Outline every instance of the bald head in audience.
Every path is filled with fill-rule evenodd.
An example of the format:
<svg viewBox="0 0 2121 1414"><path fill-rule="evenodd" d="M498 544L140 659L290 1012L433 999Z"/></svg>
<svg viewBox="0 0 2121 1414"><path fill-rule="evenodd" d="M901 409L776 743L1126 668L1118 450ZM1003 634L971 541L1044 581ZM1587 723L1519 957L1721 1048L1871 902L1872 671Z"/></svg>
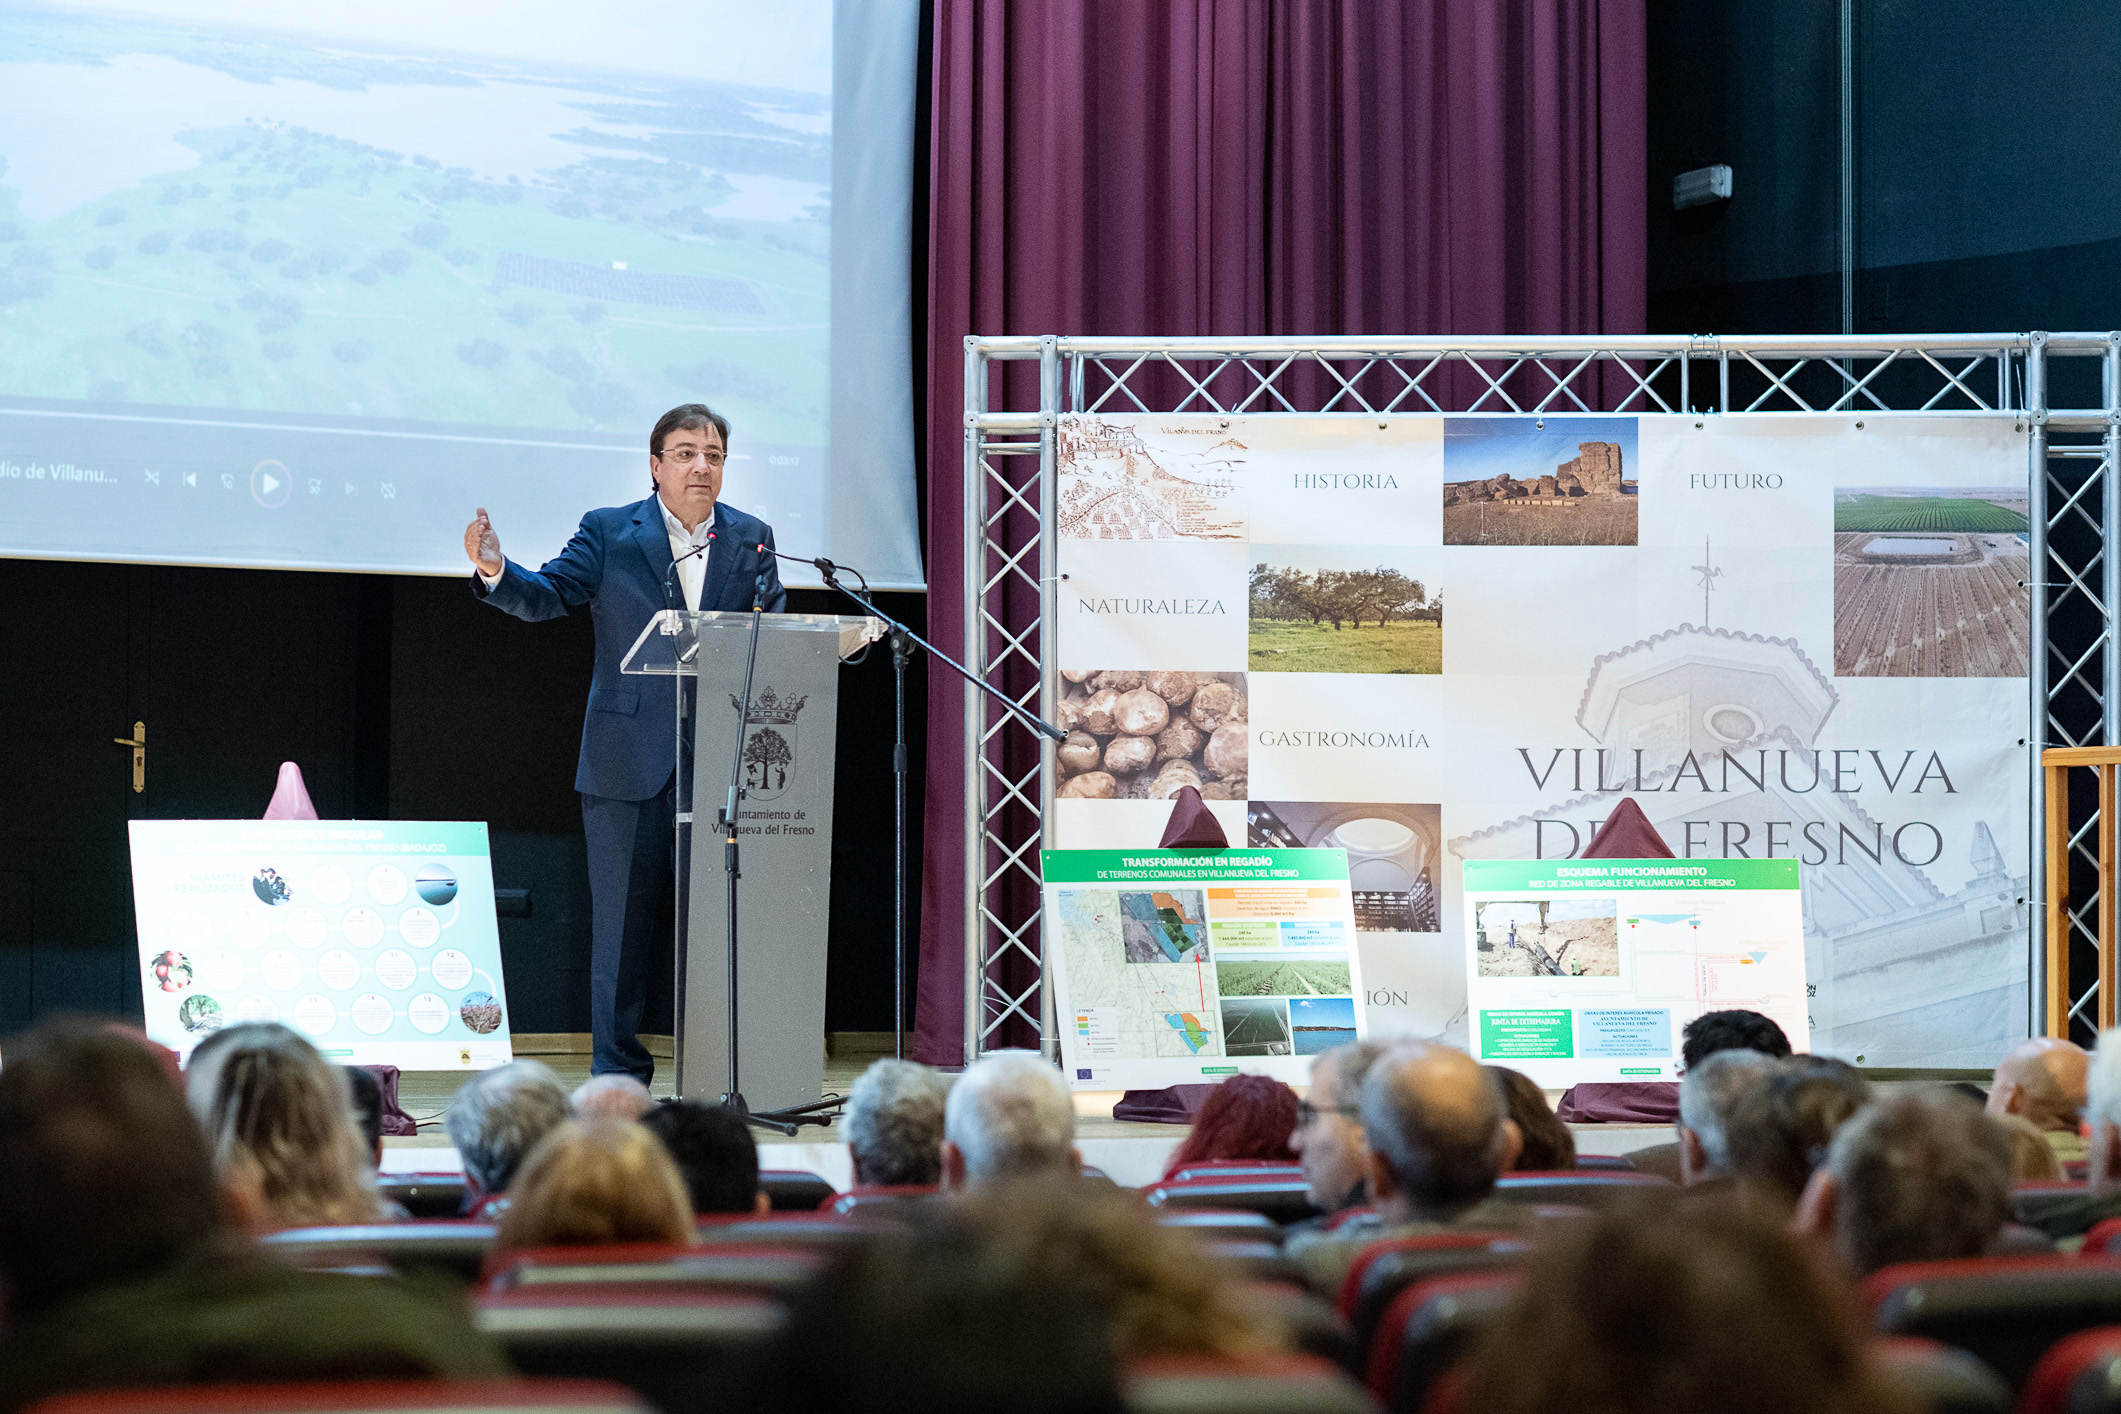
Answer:
<svg viewBox="0 0 2121 1414"><path fill-rule="evenodd" d="M2033 1038L2012 1051L1995 1070L1986 1108L1997 1119L2010 1114L2022 1116L2044 1131L2076 1132L2086 1100L2090 1054L2073 1042L2056 1038Z"/></svg>
<svg viewBox="0 0 2121 1414"><path fill-rule="evenodd" d="M1058 1070L1032 1051L1003 1051L968 1066L951 1089L946 1103L942 1157L942 1186L947 1192L1003 1178L1072 1175L1080 1170L1080 1157L1075 1145L1074 1101Z"/></svg>
<svg viewBox="0 0 2121 1414"><path fill-rule="evenodd" d="M1494 1075L1461 1051L1420 1043L1390 1050L1372 1066L1361 1091L1361 1117L1370 1152L1370 1183L1379 1215L1389 1226L1448 1216L1490 1195L1500 1174L1512 1166L1522 1139L1508 1115L1506 1099Z"/></svg>
<svg viewBox="0 0 2121 1414"><path fill-rule="evenodd" d="M579 1119L607 1118L625 1121L638 1120L656 1106L656 1101L647 1086L631 1075L614 1072L593 1076L575 1089L570 1098L570 1110Z"/></svg>

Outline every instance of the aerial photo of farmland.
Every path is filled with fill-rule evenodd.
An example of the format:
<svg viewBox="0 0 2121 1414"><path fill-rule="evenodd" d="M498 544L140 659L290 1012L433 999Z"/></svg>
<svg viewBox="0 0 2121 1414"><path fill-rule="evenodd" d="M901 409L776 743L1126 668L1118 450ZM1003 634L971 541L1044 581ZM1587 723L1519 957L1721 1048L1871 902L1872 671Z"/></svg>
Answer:
<svg viewBox="0 0 2121 1414"><path fill-rule="evenodd" d="M2021 488L1837 489L1835 501L1835 673L1840 676L1945 677L2011 677L2025 675L2028 659L2027 492Z"/></svg>

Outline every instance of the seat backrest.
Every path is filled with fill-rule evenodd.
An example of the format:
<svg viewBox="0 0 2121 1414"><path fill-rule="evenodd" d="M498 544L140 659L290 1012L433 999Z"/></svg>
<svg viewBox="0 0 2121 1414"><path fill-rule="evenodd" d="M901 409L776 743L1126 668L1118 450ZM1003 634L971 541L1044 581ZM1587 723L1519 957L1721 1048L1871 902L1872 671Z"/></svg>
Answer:
<svg viewBox="0 0 2121 1414"><path fill-rule="evenodd" d="M1157 1216L1158 1225L1186 1229L1209 1241L1234 1240L1269 1242L1279 1246L1283 1236L1282 1228L1263 1213L1242 1209L1178 1208L1160 1211Z"/></svg>
<svg viewBox="0 0 2121 1414"><path fill-rule="evenodd" d="M376 1184L379 1197L402 1206L415 1219L454 1218L462 1214L466 1188L462 1173L394 1173L380 1175Z"/></svg>
<svg viewBox="0 0 2121 1414"><path fill-rule="evenodd" d="M2013 1396L2008 1385L1978 1357L1931 1340L1909 1337L1886 1337L1874 1343L1874 1353L1886 1378L1926 1414L2010 1414Z"/></svg>
<svg viewBox="0 0 2121 1414"><path fill-rule="evenodd" d="M755 1242L678 1248L644 1243L601 1247L536 1249L513 1254L490 1275L486 1288L490 1292L564 1291L621 1286L640 1288L675 1287L786 1294L803 1287L822 1265L826 1254L817 1247L775 1247Z"/></svg>
<svg viewBox="0 0 2121 1414"><path fill-rule="evenodd" d="M807 1171L762 1169L759 1174L759 1188L767 1193L774 1212L802 1212L813 1213L827 1206L836 1194L832 1185L820 1175Z"/></svg>
<svg viewBox="0 0 2121 1414"><path fill-rule="evenodd" d="M1347 1374L1323 1360L1298 1354L1239 1360L1213 1359L1156 1359L1134 1362L1124 1374L1123 1401L1130 1414L1376 1414L1377 1402Z"/></svg>
<svg viewBox="0 0 2121 1414"><path fill-rule="evenodd" d="M1292 1177L1210 1178L1159 1183L1146 1191L1145 1198L1151 1207L1162 1209L1195 1208L1244 1209L1263 1214L1280 1225L1300 1221L1316 1216L1319 1210L1310 1202L1307 1183L1299 1176Z"/></svg>
<svg viewBox="0 0 2121 1414"><path fill-rule="evenodd" d="M1368 1385L1390 1410L1419 1414L1439 1381L1463 1360L1481 1331L1494 1321L1515 1297L1521 1279L1517 1272L1492 1270L1429 1277L1406 1286L1397 1293L1380 1318L1367 1360Z"/></svg>
<svg viewBox="0 0 2121 1414"><path fill-rule="evenodd" d="M1885 1268L1866 1279L1864 1290L1872 1308L1875 1327L1883 1334L1927 1337L1975 1353L2015 1389L2021 1387L2042 1355L2060 1340L2078 1331L2121 1322L2121 1264L2051 1255L1910 1263Z"/></svg>
<svg viewBox="0 0 2121 1414"><path fill-rule="evenodd" d="M1594 1210L1646 1194L1676 1195L1679 1189L1661 1176L1633 1171L1578 1170L1505 1172L1497 1181L1496 1197L1523 1204L1555 1204Z"/></svg>
<svg viewBox="0 0 2121 1414"><path fill-rule="evenodd" d="M2112 1255L2121 1255L2121 1246L2117 1246L2116 1239L2121 1239L2121 1218L2107 1218L2097 1223L2087 1233L2080 1249L2080 1255L2086 1257Z"/></svg>
<svg viewBox="0 0 2121 1414"><path fill-rule="evenodd" d="M624 1384L666 1414L710 1414L740 1367L784 1320L784 1305L765 1296L666 1287L653 1291L587 1288L570 1292L508 1292L480 1296L473 1305L477 1327L500 1346L512 1366L528 1375L596 1378Z"/></svg>
<svg viewBox="0 0 2121 1414"><path fill-rule="evenodd" d="M869 1239L880 1230L877 1223L858 1217L824 1212L792 1214L707 1216L696 1219L695 1225L698 1241L705 1246L745 1242L761 1242L775 1245L837 1248Z"/></svg>
<svg viewBox="0 0 2121 1414"><path fill-rule="evenodd" d="M1193 1162L1165 1176L1164 1182L1180 1182L1198 1179L1231 1178L1276 1178L1302 1175L1300 1165L1292 1161L1209 1160Z"/></svg>
<svg viewBox="0 0 2121 1414"><path fill-rule="evenodd" d="M418 1223L335 1226L286 1229L263 1237L264 1249L296 1265L310 1269L344 1271L391 1271L402 1275L436 1270L467 1284L477 1280L494 1239L495 1229L492 1224L456 1221Z"/></svg>
<svg viewBox="0 0 2121 1414"><path fill-rule="evenodd" d="M2087 1197L2086 1184L2050 1181L2018 1184L2014 1187L2011 1196L2012 1217L2018 1222L2041 1227L2043 1218L2058 1208L2074 1207Z"/></svg>
<svg viewBox="0 0 2121 1414"><path fill-rule="evenodd" d="M160 1389L116 1389L58 1396L41 1402L35 1408L55 1414L398 1414L402 1411L491 1411L495 1414L653 1414L652 1409L627 1387L614 1382L557 1378L535 1379L328 1381L186 1386Z"/></svg>
<svg viewBox="0 0 2121 1414"><path fill-rule="evenodd" d="M1576 1170L1581 1171L1633 1173L1638 1172L1625 1155L1579 1154L1576 1159Z"/></svg>
<svg viewBox="0 0 2121 1414"><path fill-rule="evenodd" d="M829 1214L846 1215L859 1213L862 1217L888 1221L911 1216L922 1203L934 1199L940 1191L936 1185L902 1185L898 1186L860 1186L836 1194L821 1211Z"/></svg>
<svg viewBox="0 0 2121 1414"><path fill-rule="evenodd" d="M2017 1407L2021 1414L2109 1414L2121 1410L2121 1325L2082 1330L2055 1344L2044 1354L2025 1383Z"/></svg>
<svg viewBox="0 0 2121 1414"><path fill-rule="evenodd" d="M1363 1249L1350 1266L1338 1294L1337 1307L1349 1322L1359 1350L1367 1355L1386 1310L1405 1288L1428 1278L1512 1267L1521 1261L1527 1250L1523 1234L1495 1231L1466 1231L1435 1233L1381 1240Z"/></svg>

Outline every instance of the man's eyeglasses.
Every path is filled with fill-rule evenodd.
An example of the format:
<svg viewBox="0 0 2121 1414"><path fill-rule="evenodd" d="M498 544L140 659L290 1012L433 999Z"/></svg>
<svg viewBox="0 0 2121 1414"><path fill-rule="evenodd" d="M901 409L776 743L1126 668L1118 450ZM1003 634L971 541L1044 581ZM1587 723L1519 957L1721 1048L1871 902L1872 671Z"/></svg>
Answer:
<svg viewBox="0 0 2121 1414"><path fill-rule="evenodd" d="M1359 1108L1351 1106L1318 1107L1303 1099L1298 1106L1298 1127L1308 1126L1323 1114L1333 1114L1352 1118L1359 1117Z"/></svg>
<svg viewBox="0 0 2121 1414"><path fill-rule="evenodd" d="M690 447L676 447L659 454L675 463L680 467L689 467L700 461L711 467L718 467L725 464L726 455L723 451L711 449L704 451Z"/></svg>

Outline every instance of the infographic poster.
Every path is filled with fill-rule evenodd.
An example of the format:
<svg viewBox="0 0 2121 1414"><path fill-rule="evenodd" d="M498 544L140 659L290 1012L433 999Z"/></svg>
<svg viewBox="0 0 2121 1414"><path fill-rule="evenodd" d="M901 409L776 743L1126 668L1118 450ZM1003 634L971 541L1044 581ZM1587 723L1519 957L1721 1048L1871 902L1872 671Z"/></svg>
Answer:
<svg viewBox="0 0 2121 1414"><path fill-rule="evenodd" d="M1156 1088L1249 1073L1305 1084L1313 1055L1366 1035L1347 854L1341 849L1190 851L1152 849L1043 851L1045 907L1059 945L1050 958L1064 1067L1074 1086L1084 1089Z"/></svg>
<svg viewBox="0 0 2121 1414"><path fill-rule="evenodd" d="M1464 866L1466 949L1474 1054L1484 1062L1519 1069L1549 1089L1589 1081L1670 1080L1678 1076L1681 1029L1703 1012L1732 1008L1763 1012L1781 1025L1798 1053L1809 1049L1804 931L1798 861L1786 859L1468 860Z"/></svg>
<svg viewBox="0 0 2121 1414"><path fill-rule="evenodd" d="M343 1063L395 1065L408 1070L485 1069L512 1060L486 824L482 822L140 820L129 825L146 1031L185 1058L205 1036L227 1024L279 1021L309 1037L327 1057Z"/></svg>

